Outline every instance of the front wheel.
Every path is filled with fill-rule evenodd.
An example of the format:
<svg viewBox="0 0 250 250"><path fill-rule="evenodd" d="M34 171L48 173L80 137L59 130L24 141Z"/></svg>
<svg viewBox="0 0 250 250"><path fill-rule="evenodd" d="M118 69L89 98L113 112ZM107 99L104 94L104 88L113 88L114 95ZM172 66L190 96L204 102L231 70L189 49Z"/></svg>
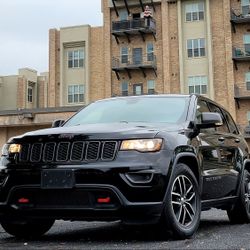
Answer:
<svg viewBox="0 0 250 250"><path fill-rule="evenodd" d="M41 220L23 221L17 222L11 221L7 220L9 221L0 222L4 230L8 233L16 237L21 238L37 238L41 236L47 232L53 225L54 224L54 220Z"/></svg>
<svg viewBox="0 0 250 250"><path fill-rule="evenodd" d="M196 232L200 222L201 204L199 189L197 180L190 168L184 164L177 164L174 170L172 178L171 178L169 190L166 197L166 204L163 216L163 220L168 228L173 232L175 238L182 239L189 238Z"/></svg>
<svg viewBox="0 0 250 250"><path fill-rule="evenodd" d="M244 173L240 188L240 194L237 201L233 208L232 208L228 210L227 211L230 222L234 224L249 223L250 221L250 174L248 170L244 170Z"/></svg>

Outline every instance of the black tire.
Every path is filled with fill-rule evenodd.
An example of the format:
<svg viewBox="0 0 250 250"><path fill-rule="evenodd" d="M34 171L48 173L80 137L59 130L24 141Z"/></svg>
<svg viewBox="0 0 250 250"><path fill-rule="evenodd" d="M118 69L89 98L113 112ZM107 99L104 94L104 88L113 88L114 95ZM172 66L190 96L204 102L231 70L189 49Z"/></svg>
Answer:
<svg viewBox="0 0 250 250"><path fill-rule="evenodd" d="M12 235L18 238L37 238L41 236L47 232L53 226L54 222L54 220L42 220L22 221L18 222L9 220L7 221L1 222L1 224L4 230L11 235Z"/></svg>
<svg viewBox="0 0 250 250"><path fill-rule="evenodd" d="M244 170L243 178L241 184L240 189L240 193L238 199L235 204L231 209L227 210L227 212L229 219L232 224L238 224L249 223L250 221L250 174L248 170Z"/></svg>
<svg viewBox="0 0 250 250"><path fill-rule="evenodd" d="M192 237L197 230L200 222L201 206L200 194L197 180L190 168L184 164L177 164L174 168L168 192L166 196L166 203L162 220L166 226L167 230L171 230L174 238L179 239L184 239Z"/></svg>

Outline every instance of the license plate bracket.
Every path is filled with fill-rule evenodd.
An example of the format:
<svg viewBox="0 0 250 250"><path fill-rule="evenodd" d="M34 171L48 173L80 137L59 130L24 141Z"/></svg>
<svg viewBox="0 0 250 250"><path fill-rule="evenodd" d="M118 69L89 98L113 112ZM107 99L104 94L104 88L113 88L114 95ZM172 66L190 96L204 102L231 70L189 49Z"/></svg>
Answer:
<svg viewBox="0 0 250 250"><path fill-rule="evenodd" d="M41 188L44 189L72 189L75 185L75 178L74 171L72 170L42 170L41 175Z"/></svg>

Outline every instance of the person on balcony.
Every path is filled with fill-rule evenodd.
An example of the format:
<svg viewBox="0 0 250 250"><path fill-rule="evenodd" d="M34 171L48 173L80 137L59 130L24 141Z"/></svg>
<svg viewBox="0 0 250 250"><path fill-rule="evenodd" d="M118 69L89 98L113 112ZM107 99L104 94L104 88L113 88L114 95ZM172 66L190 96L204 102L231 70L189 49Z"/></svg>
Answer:
<svg viewBox="0 0 250 250"><path fill-rule="evenodd" d="M146 5L143 16L144 16L145 20L145 23L147 27L150 27L150 20L152 17L152 12L148 5Z"/></svg>

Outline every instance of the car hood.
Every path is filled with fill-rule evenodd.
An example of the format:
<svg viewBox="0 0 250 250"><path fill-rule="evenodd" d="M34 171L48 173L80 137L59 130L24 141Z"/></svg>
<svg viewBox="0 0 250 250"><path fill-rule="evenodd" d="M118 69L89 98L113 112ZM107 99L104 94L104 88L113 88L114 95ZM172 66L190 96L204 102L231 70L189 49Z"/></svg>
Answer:
<svg viewBox="0 0 250 250"><path fill-rule="evenodd" d="M182 128L180 125L172 124L162 124L128 123L111 123L107 124L92 124L72 126L68 127L64 127L45 129L29 132L17 137L13 138L14 141L19 140L31 138L38 138L40 139L46 137L57 139L70 139L74 140L78 139L91 140L102 139L107 140L118 139L149 138L154 138L158 133L163 131L168 132L178 131Z"/></svg>

